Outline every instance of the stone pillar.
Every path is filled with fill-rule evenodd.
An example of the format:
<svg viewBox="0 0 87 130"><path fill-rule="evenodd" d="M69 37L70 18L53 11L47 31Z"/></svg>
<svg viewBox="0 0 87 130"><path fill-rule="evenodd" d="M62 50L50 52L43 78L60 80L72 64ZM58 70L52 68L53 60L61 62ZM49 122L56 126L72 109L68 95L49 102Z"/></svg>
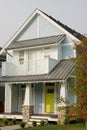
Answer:
<svg viewBox="0 0 87 130"><path fill-rule="evenodd" d="M33 113L33 106L24 105L22 109L23 116L23 120L24 122L28 122L30 117Z"/></svg>
<svg viewBox="0 0 87 130"><path fill-rule="evenodd" d="M32 100L32 91L31 84L26 84L25 95L24 103L22 109L23 116L23 120L24 122L28 122L30 117L33 113L33 109Z"/></svg>
<svg viewBox="0 0 87 130"><path fill-rule="evenodd" d="M59 105L58 110L58 123L62 125L63 123L64 125L66 114L66 104L63 102L62 101ZM63 100L67 99L67 88L65 83L61 83L60 96L61 98L62 96Z"/></svg>

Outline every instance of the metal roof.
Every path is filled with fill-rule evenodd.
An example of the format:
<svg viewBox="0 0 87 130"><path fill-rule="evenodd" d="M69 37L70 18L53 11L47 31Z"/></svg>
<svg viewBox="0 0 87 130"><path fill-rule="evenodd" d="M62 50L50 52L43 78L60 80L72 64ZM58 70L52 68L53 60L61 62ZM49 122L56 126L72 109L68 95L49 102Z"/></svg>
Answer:
<svg viewBox="0 0 87 130"><path fill-rule="evenodd" d="M65 38L65 34L61 34L63 35L58 35L46 37L44 37L32 39L20 41L15 41L10 44L6 49L8 50L11 49L24 48L29 47L33 47L45 45L55 44L59 42Z"/></svg>
<svg viewBox="0 0 87 130"><path fill-rule="evenodd" d="M2 83L5 82L3 83L8 82L36 82L51 81L59 81L67 79L67 77L68 77L70 73L73 69L75 65L76 64L72 61L67 59L68 60L61 60L50 73L46 74L35 75L31 75L17 76L4 76L0 78L0 82Z"/></svg>

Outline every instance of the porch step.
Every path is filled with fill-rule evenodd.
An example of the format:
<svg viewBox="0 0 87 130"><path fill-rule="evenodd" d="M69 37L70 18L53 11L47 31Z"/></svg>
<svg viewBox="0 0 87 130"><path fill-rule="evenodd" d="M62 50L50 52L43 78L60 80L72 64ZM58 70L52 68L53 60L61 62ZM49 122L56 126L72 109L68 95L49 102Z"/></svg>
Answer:
<svg viewBox="0 0 87 130"><path fill-rule="evenodd" d="M46 123L53 121L51 122L55 122L59 120L58 119L56 115L51 116L47 116L46 114L46 116L42 115L43 116L39 115L33 115L32 117L31 115L30 122L29 120L28 124L32 124L33 121L36 121L38 125L39 125L41 121L45 121L45 124L48 124Z"/></svg>
<svg viewBox="0 0 87 130"><path fill-rule="evenodd" d="M32 122L35 121L37 122L37 125L40 125L40 122L43 121L44 121L46 125L48 122L48 120L44 118L37 117L37 118L34 117L29 119L31 120L27 123L32 125Z"/></svg>

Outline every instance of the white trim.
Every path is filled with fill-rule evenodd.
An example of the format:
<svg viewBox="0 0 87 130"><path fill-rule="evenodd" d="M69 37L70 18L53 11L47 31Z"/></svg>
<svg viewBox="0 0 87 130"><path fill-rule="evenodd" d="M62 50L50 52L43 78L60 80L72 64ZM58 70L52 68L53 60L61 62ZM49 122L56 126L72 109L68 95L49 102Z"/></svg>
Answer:
<svg viewBox="0 0 87 130"><path fill-rule="evenodd" d="M52 46L57 46L57 44L50 44L48 45L39 46L33 47L27 47L15 49L10 49L13 50L22 50L27 49L25 50L32 49L36 48L34 49L38 48L42 48ZM9 51L9 50L8 49L8 51Z"/></svg>
<svg viewBox="0 0 87 130"><path fill-rule="evenodd" d="M39 14L46 19L52 24L62 31L62 32L66 34L74 40L81 41L67 31L62 27L55 22L50 18L40 11L41 10L36 9L25 22L18 30L12 37L5 45L1 51L0 52L1 55L5 50L5 48L7 48L9 44L13 41L15 40L13 39L17 39L16 38L20 33L26 26L28 23L29 25L29 23L33 17L37 14Z"/></svg>
<svg viewBox="0 0 87 130"><path fill-rule="evenodd" d="M33 100L34 112L35 114L35 85L34 83L33 94Z"/></svg>
<svg viewBox="0 0 87 130"><path fill-rule="evenodd" d="M19 34L26 26L31 20L35 15L37 12L37 8L30 16L24 23L18 30L17 32L16 30L16 32L11 38L4 46L2 50L1 49L0 54L1 54L5 51L5 47L6 49L9 44L10 46L10 44Z"/></svg>
<svg viewBox="0 0 87 130"><path fill-rule="evenodd" d="M50 23L54 25L63 32L69 36L73 39L79 41L81 40L78 39L70 33L67 31L62 27L55 22L50 18L48 17L50 16L47 16L39 10L37 10L38 13L47 19Z"/></svg>
<svg viewBox="0 0 87 130"><path fill-rule="evenodd" d="M39 27L40 29L39 24L39 20L40 22L39 17L39 16L38 14L37 21L37 37L38 39L40 35L39 32L40 34L39 30L40 31Z"/></svg>
<svg viewBox="0 0 87 130"><path fill-rule="evenodd" d="M6 84L4 83L12 84L13 83L18 84L31 83L41 83L42 82L43 83L50 82L54 83L52 82L58 82L62 83L60 82L64 83L66 81L64 80L49 80L51 81L46 80L44 81L31 81L21 82L23 81L18 82L14 81L16 82L6 82L0 83L1 84Z"/></svg>

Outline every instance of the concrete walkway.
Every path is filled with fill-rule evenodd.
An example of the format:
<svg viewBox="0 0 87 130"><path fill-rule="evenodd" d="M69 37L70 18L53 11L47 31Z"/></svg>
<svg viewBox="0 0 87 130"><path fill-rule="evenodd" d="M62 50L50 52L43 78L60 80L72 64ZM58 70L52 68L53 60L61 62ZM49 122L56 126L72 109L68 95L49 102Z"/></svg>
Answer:
<svg viewBox="0 0 87 130"><path fill-rule="evenodd" d="M12 126L8 126L0 127L0 130L14 130L21 129L20 125L10 125Z"/></svg>

